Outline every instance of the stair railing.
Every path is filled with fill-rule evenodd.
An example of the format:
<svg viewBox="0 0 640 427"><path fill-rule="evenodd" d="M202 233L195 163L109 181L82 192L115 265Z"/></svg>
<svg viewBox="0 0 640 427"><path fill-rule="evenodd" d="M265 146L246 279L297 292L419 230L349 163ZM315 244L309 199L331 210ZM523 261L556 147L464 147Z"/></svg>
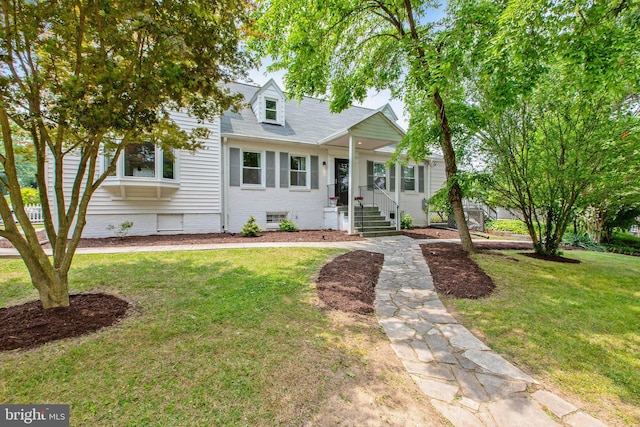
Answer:
<svg viewBox="0 0 640 427"><path fill-rule="evenodd" d="M395 226L398 231L400 223L399 218L399 206L387 192L374 183L372 186L359 186L359 194L363 197L362 204L364 206L372 206L377 207L381 214Z"/></svg>

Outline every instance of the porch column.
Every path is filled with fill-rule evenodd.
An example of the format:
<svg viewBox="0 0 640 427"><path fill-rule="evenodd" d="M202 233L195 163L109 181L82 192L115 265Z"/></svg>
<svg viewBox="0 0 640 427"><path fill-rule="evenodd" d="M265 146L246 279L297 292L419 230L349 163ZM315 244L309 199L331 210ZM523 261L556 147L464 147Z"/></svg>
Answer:
<svg viewBox="0 0 640 427"><path fill-rule="evenodd" d="M400 213L400 194L402 186L401 187L402 167L402 163L396 163L395 172L395 187L394 192L395 202L398 207L398 210L396 214L396 230L399 231L401 230Z"/></svg>
<svg viewBox="0 0 640 427"><path fill-rule="evenodd" d="M356 138L349 132L349 157L348 180L348 204L349 228L349 234L355 234L355 202L354 198L356 195L356 188L355 190L356 181L355 177L356 175L357 163L355 157Z"/></svg>

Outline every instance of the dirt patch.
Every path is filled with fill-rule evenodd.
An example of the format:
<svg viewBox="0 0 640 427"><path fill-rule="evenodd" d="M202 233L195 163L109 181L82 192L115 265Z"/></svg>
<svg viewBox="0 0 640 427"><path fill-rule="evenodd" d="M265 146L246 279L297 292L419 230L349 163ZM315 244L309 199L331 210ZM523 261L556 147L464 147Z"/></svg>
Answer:
<svg viewBox="0 0 640 427"><path fill-rule="evenodd" d="M316 285L320 299L331 307L342 311L363 314L372 313L374 309L375 289L385 256L379 253L357 250L337 257L325 265L321 270Z"/></svg>
<svg viewBox="0 0 640 427"><path fill-rule="evenodd" d="M456 243L440 243L434 244L421 245L422 252L431 272L436 290L441 294L458 298L468 298L475 299L487 296L492 292L495 286L492 280L462 249L461 245Z"/></svg>
<svg viewBox="0 0 640 427"><path fill-rule="evenodd" d="M79 294L70 296L70 307L44 310L39 300L20 305L0 309L0 351L33 348L48 342L66 338L76 337L94 332L104 327L114 324L126 315L129 303L115 296L106 294Z"/></svg>
<svg viewBox="0 0 640 427"><path fill-rule="evenodd" d="M369 427L416 426L442 427L451 425L435 409L410 376L390 345L387 337L374 316L348 313L330 309L327 313L330 329L335 335L334 345L345 349L349 356L342 360L337 369L325 373L330 378L323 393L326 397L316 402L311 402L314 414L312 419L300 425L307 427L365 426Z"/></svg>
<svg viewBox="0 0 640 427"><path fill-rule="evenodd" d="M421 228L415 228L407 230L403 230L402 233L404 235L410 237L414 239L459 239L459 234L457 231L446 229L431 227L423 227Z"/></svg>

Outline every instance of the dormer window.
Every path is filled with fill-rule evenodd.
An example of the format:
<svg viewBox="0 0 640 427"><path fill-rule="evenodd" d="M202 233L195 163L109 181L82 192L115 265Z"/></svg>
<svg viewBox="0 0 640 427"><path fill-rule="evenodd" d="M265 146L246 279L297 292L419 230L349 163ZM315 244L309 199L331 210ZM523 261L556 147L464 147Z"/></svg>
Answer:
<svg viewBox="0 0 640 427"><path fill-rule="evenodd" d="M273 99L266 99L265 102L265 119L268 121L278 122L277 113L277 101Z"/></svg>
<svg viewBox="0 0 640 427"><path fill-rule="evenodd" d="M282 91L272 79L262 87L257 90L252 97L249 102L259 124L260 123L266 123L273 125L285 126L286 122L285 116L286 112L285 105L286 97Z"/></svg>

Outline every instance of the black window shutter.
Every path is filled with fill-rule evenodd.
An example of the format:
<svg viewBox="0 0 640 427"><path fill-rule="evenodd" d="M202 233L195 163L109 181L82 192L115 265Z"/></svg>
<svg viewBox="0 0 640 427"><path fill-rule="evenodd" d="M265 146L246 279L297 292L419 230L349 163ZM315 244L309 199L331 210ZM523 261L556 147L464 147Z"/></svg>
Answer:
<svg viewBox="0 0 640 427"><path fill-rule="evenodd" d="M418 170L419 188L419 192L424 194L425 190L425 167L423 166L418 166Z"/></svg>
<svg viewBox="0 0 640 427"><path fill-rule="evenodd" d="M319 160L318 156L312 156L310 157L311 163L310 165L311 169L311 189L319 189Z"/></svg>
<svg viewBox="0 0 640 427"><path fill-rule="evenodd" d="M266 187L274 188L275 186L276 165L275 156L275 152L271 151L266 151Z"/></svg>
<svg viewBox="0 0 640 427"><path fill-rule="evenodd" d="M395 170L396 166L394 165L392 165L389 170L390 177L389 182L390 180L390 186L389 190L392 192L395 192Z"/></svg>
<svg viewBox="0 0 640 427"><path fill-rule="evenodd" d="M240 149L236 148L229 148L229 186L240 186Z"/></svg>
<svg viewBox="0 0 640 427"><path fill-rule="evenodd" d="M373 161L367 161L367 185L368 189L373 189L374 185L373 165Z"/></svg>
<svg viewBox="0 0 640 427"><path fill-rule="evenodd" d="M289 188L289 154L285 152L280 152L280 188Z"/></svg>
<svg viewBox="0 0 640 427"><path fill-rule="evenodd" d="M405 190L405 178L404 180L405 172L405 168L403 165L401 168L401 191L404 192Z"/></svg>

